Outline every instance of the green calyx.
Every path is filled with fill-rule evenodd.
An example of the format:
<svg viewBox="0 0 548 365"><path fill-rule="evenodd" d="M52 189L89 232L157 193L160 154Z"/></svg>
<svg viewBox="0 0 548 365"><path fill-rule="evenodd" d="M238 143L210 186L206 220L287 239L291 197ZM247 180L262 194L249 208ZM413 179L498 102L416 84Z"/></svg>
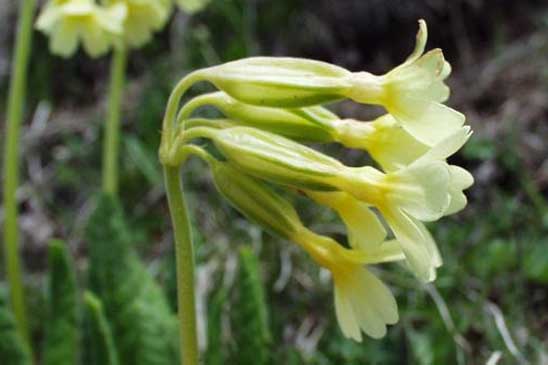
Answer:
<svg viewBox="0 0 548 365"><path fill-rule="evenodd" d="M230 202L232 206L249 219L257 223L267 230L275 234L284 238L288 238L292 236L302 224L296 211L290 203L266 184L262 181L240 172L230 164L219 161L211 165L212 174L215 185L220 194Z"/></svg>
<svg viewBox="0 0 548 365"><path fill-rule="evenodd" d="M264 131L248 127L235 127L221 130L209 128L195 128L188 130L185 134L187 138L210 138L217 148L230 162L244 171L248 174L280 184L303 188L318 190L331 190L335 189L334 181L344 167L340 162L315 150L283 137Z"/></svg>
<svg viewBox="0 0 548 365"><path fill-rule="evenodd" d="M333 131L332 121L339 118L325 108L320 106L309 107L298 109L289 109L257 106L244 103L237 100L222 92L215 92L196 97L183 106L177 118L179 125L183 124L188 129L188 119L197 109L203 106L214 106L232 121L231 126L248 126L267 131L293 139L303 141L328 143L333 141L332 135Z"/></svg>
<svg viewBox="0 0 548 365"><path fill-rule="evenodd" d="M293 58L252 57L208 68L201 71L202 79L210 82L234 98L246 103L254 105L287 108L293 108L316 105L341 99L346 91L351 85L347 78L351 73L343 68L322 62L310 60Z"/></svg>

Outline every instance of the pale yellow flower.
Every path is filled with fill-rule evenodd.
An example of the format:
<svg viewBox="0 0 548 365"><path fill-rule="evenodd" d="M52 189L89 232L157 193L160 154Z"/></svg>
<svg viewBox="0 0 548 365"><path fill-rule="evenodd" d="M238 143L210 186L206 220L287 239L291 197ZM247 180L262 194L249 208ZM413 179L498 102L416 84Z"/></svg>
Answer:
<svg viewBox="0 0 548 365"><path fill-rule="evenodd" d="M367 243L368 247L377 247L368 251L349 249L345 249L329 237L321 236L304 227L289 238L304 248L317 263L331 272L333 280L336 316L341 330L345 337L351 338L359 342L362 340L361 331L373 338L382 338L386 333L386 326L398 322L398 313L396 300L390 291L365 265L400 260L404 258L398 244L394 241L378 241Z"/></svg>
<svg viewBox="0 0 548 365"><path fill-rule="evenodd" d="M420 20L415 49L405 62L384 75L377 76L367 72L361 72L355 73L350 77L354 86L347 92L347 96L359 102L381 105L400 122L405 129L421 142L429 145L433 145L457 130L465 123L464 115L442 104L449 96L449 89L444 81L451 72L451 68L440 49L435 49L423 54L427 38L427 27L424 21Z"/></svg>
<svg viewBox="0 0 548 365"><path fill-rule="evenodd" d="M172 4L171 0L105 0L104 4L124 4L127 8L127 16L124 23L124 36L125 42L129 47L138 48L150 41L154 32L161 30L165 25L172 10Z"/></svg>
<svg viewBox="0 0 548 365"><path fill-rule="evenodd" d="M122 25L126 14L126 7L120 4L107 7L97 6L93 0L56 0L46 5L37 21L36 27L50 37L50 48L53 53L65 57L72 55L76 50L81 40L85 50L91 57L97 57L106 53L114 44L123 31Z"/></svg>

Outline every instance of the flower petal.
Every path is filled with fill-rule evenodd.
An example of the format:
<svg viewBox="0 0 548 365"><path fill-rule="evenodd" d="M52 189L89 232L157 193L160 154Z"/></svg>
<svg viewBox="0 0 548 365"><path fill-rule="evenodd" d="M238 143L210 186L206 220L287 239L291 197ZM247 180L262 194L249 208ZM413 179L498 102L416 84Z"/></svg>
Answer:
<svg viewBox="0 0 548 365"><path fill-rule="evenodd" d="M398 210L390 209L383 210L383 214L401 245L403 251L411 269L418 278L426 282L435 280L435 273L432 256L429 252L427 238L416 224L404 213Z"/></svg>
<svg viewBox="0 0 548 365"><path fill-rule="evenodd" d="M335 308L337 320L340 328L342 332L345 337L350 338L358 342L362 342L362 337L360 329L355 318L354 311L349 301L347 293L344 289L335 285L334 291L335 303Z"/></svg>
<svg viewBox="0 0 548 365"><path fill-rule="evenodd" d="M394 204L412 216L422 221L433 221L442 217L449 204L449 197L448 193L450 176L447 163L440 161L432 161L426 162L418 161L399 171L386 175L386 179L391 191L386 194L390 200L390 204Z"/></svg>
<svg viewBox="0 0 548 365"><path fill-rule="evenodd" d="M397 303L394 297L386 285L368 270L364 268L360 268L360 278L361 284L367 292L367 301L375 311L386 324L394 324L399 320Z"/></svg>
<svg viewBox="0 0 548 365"><path fill-rule="evenodd" d="M403 95L394 103L387 106L388 111L398 120L407 131L420 141L431 146L437 143L461 128L465 121L465 116L461 113L454 110L442 104L429 100L431 98L418 95Z"/></svg>

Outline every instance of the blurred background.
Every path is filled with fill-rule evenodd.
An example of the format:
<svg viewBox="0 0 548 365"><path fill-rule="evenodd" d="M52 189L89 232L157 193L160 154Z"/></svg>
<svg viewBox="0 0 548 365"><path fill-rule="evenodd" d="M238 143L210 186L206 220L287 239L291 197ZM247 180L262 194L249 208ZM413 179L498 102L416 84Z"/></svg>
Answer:
<svg viewBox="0 0 548 365"><path fill-rule="evenodd" d="M143 49L131 52L124 101L120 194L135 247L149 270L168 293L172 307L176 302L171 230L157 155L161 118L172 86L190 70L252 55L295 56L328 61L355 71L386 72L404 60L413 48L418 18L425 18L429 28L428 49L441 47L452 66L450 105L466 114L475 135L452 161L472 171L477 183L468 191L469 205L464 211L429 226L446 260L433 286L424 286L399 267L379 268L378 273L392 288L400 308L400 320L382 341L367 338L360 344L344 339L336 324L330 280L300 250L265 233L239 215L216 194L206 167L194 159L183 170L197 238L198 296L203 347L207 341L230 364L232 354L246 352L246 344L238 341L248 324L237 303L239 246L247 245L259 258L259 273L266 300L269 357L282 364L548 364L548 5L547 1L443 0L314 0L214 0L204 12L191 17L178 11L166 28ZM109 57L94 60L81 53L67 60L50 55L45 37L35 31L30 70L27 115L23 131L21 187L19 193L25 279L33 320L39 323L44 299L44 277L47 267L47 241L55 236L66 240L76 258L78 271L85 271L87 263L85 227L100 187L101 137L106 105ZM0 0L0 132L4 135L5 102L16 19L16 1ZM303 219L319 232L342 238L345 230L331 212L297 201ZM331 106L340 115L367 120L378 114L377 109L344 102ZM333 147L325 150L349 164L362 164L368 159L361 153ZM206 84L195 87L195 93L213 90Z"/></svg>

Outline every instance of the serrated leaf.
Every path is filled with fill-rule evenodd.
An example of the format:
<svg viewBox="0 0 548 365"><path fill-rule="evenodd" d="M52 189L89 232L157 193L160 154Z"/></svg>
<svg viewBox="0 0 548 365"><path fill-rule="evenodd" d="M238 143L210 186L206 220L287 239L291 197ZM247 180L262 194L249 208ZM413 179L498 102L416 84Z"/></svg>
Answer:
<svg viewBox="0 0 548 365"><path fill-rule="evenodd" d="M7 306L5 290L0 290L0 363L3 365L32 365L30 351L25 343L18 333L13 315Z"/></svg>
<svg viewBox="0 0 548 365"><path fill-rule="evenodd" d="M45 330L44 361L44 365L71 365L75 364L78 354L78 320L77 285L73 265L65 244L62 241L54 240L50 242L49 253L49 277L47 297L47 320Z"/></svg>
<svg viewBox="0 0 548 365"><path fill-rule="evenodd" d="M257 365L268 364L270 361L270 346L272 339L268 319L268 313L264 290L261 281L258 260L250 248L242 248L240 251L240 266L237 284L236 285L236 298L231 313L231 326L236 344L236 348L234 361L241 365Z"/></svg>
<svg viewBox="0 0 548 365"><path fill-rule="evenodd" d="M96 210L90 219L87 231L87 238L90 255L90 284L92 289L102 300L106 316L111 324L120 364L151 365L170 365L178 362L177 356L178 352L176 347L178 334L174 325L175 318L169 308L164 294L139 259L131 243L132 239L128 231L120 205L114 197L102 194L99 198Z"/></svg>
<svg viewBox="0 0 548 365"><path fill-rule="evenodd" d="M110 326L105 316L101 302L91 291L84 294L84 307L85 311L84 320L84 359L83 363L87 365L119 365L118 358Z"/></svg>

